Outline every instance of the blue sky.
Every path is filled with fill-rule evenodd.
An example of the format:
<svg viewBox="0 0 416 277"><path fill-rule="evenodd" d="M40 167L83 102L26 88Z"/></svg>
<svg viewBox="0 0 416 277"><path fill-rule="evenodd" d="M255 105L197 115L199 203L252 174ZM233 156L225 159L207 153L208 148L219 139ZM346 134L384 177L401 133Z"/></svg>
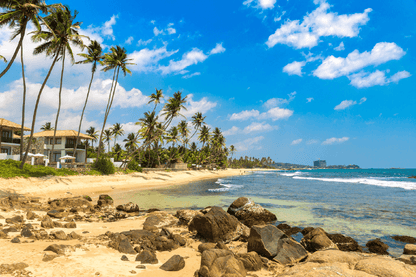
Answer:
<svg viewBox="0 0 416 277"><path fill-rule="evenodd" d="M81 32L103 44L106 50L115 44L125 47L136 65L131 67L133 76L120 77L115 105L109 117L109 124L122 123L127 133L138 130L134 123L151 107L147 106L147 97L158 87L168 96L179 90L188 95L188 111L184 113L188 119L197 111L203 112L210 127L221 127L228 145L234 144L238 151L237 156L269 156L276 161L309 164L318 158L326 159L328 164L357 164L363 167L416 167L415 152L416 134L414 124L416 55L414 51L416 32L415 26L416 2L410 0L388 1L350 1L326 0L288 1L284 0L196 1L64 1L79 13L76 19L83 22ZM90 77L90 65L67 65L64 80L64 104L58 129L76 129ZM17 60L10 71L0 81L0 116L16 122L20 122L21 90L20 60ZM25 58L29 100L27 111L27 125L31 120L35 97L52 60L31 54L35 45L28 37L25 44ZM101 128L106 101L111 83L111 74L100 72L95 77L83 129L93 126ZM53 121L56 114L60 64L55 69L41 100L40 113L37 119L37 130L47 121ZM11 31L4 27L0 32L0 53L9 59L18 41L9 41Z"/></svg>

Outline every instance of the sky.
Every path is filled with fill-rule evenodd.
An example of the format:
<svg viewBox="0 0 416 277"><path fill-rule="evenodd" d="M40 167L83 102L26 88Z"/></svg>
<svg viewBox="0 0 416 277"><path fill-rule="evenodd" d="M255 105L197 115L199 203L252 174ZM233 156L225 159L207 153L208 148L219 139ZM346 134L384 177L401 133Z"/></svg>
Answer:
<svg viewBox="0 0 416 277"><path fill-rule="evenodd" d="M135 124L145 111L153 110L153 105L147 105L149 95L157 89L162 89L167 98L180 90L188 99L184 113L189 121L195 112L202 112L210 128L219 127L223 132L228 145L234 145L238 151L234 156L271 157L274 161L312 165L314 160L323 159L330 165L357 164L364 168L397 167L416 168L415 88L416 60L415 46L416 42L416 2L411 0L384 1L294 0L172 1L151 1L67 0L64 4L79 12L75 20L82 22L80 33L101 43L105 51L116 44L125 47L134 65L130 66L133 75L120 76L118 88L107 127L120 122L126 134L137 131L139 127ZM77 129L91 74L91 65L72 65L67 61L63 83L63 102L58 129ZM38 43L31 42L29 33L25 38L24 56L28 90L26 125L30 126L36 96L52 62L49 57L31 54ZM19 57L9 71L0 81L0 116L20 124L22 95L21 62ZM111 72L97 71L82 128L83 132L91 126L101 129L112 76ZM35 131L48 121L54 122L58 104L59 79L61 67L60 62L55 67L42 95ZM4 26L0 31L0 54L10 59L19 39L10 42L11 30ZM82 53L81 49L74 48L74 53ZM7 64L1 63L0 70L4 69Z"/></svg>

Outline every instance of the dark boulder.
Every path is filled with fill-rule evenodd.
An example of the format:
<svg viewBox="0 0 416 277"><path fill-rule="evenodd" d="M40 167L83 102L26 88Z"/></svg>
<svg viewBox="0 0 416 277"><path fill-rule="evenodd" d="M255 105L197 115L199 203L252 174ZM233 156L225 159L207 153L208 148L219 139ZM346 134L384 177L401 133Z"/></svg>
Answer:
<svg viewBox="0 0 416 277"><path fill-rule="evenodd" d="M200 215L195 216L191 222L188 227L190 231L196 231L203 237L210 242L217 242L222 241L226 242L236 240L242 236L247 235L247 227L243 226L235 217L225 212L222 208L218 207L212 207L209 212L202 216Z"/></svg>
<svg viewBox="0 0 416 277"><path fill-rule="evenodd" d="M63 225L64 228L71 228L72 229L77 228L77 226L75 222L70 222Z"/></svg>
<svg viewBox="0 0 416 277"><path fill-rule="evenodd" d="M377 239L368 241L366 244L366 245L368 248L369 252L382 255L389 255L388 251L386 250L390 247L384 243L378 238Z"/></svg>
<svg viewBox="0 0 416 277"><path fill-rule="evenodd" d="M135 260L141 262L141 264L157 264L158 262L158 260L155 253L151 251L147 250L143 250L140 254L137 255Z"/></svg>
<svg viewBox="0 0 416 277"><path fill-rule="evenodd" d="M404 248L404 250L403 254L408 255L416 255L416 245L414 244L406 244Z"/></svg>
<svg viewBox="0 0 416 277"><path fill-rule="evenodd" d="M184 268L185 266L185 262L184 258L179 255L174 255L159 268L165 271L178 271Z"/></svg>
<svg viewBox="0 0 416 277"><path fill-rule="evenodd" d="M50 236L55 239L62 240L67 240L68 238L65 232L61 230L57 230L59 231L51 231Z"/></svg>
<svg viewBox="0 0 416 277"><path fill-rule="evenodd" d="M363 252L363 250L361 246L353 238L339 234L328 234L329 239L336 244L339 250L349 252Z"/></svg>
<svg viewBox="0 0 416 277"><path fill-rule="evenodd" d="M314 230L316 228L311 227L307 227L305 228L301 231L301 232L303 236L305 236L310 232Z"/></svg>
<svg viewBox="0 0 416 277"><path fill-rule="evenodd" d="M126 204L118 205L116 208L117 210L122 211L129 213L135 212L139 212L140 210L138 205L131 202L130 202Z"/></svg>
<svg viewBox="0 0 416 277"><path fill-rule="evenodd" d="M129 261L128 257L125 255L124 254L121 258L122 261Z"/></svg>
<svg viewBox="0 0 416 277"><path fill-rule="evenodd" d="M254 225L263 224L269 222L276 221L277 219L275 215L269 211L265 209L259 205L254 203L251 199L244 197L240 197L231 204L227 211L230 214L234 216L241 222L247 226L250 227Z"/></svg>
<svg viewBox="0 0 416 277"><path fill-rule="evenodd" d="M176 216L179 220L179 224L184 225L188 225L191 221L196 215L203 215L200 211L185 209L183 210L179 210L176 212Z"/></svg>
<svg viewBox="0 0 416 277"><path fill-rule="evenodd" d="M0 230L0 239L7 239L7 233L3 232L3 230Z"/></svg>
<svg viewBox="0 0 416 277"><path fill-rule="evenodd" d="M198 251L202 253L207 250L215 249L216 248L216 244L214 243L200 243L202 244L198 245Z"/></svg>
<svg viewBox="0 0 416 277"><path fill-rule="evenodd" d="M22 237L26 237L29 238L33 236L33 233L29 230L31 229L25 228L23 230L22 228L21 235Z"/></svg>
<svg viewBox="0 0 416 277"><path fill-rule="evenodd" d="M16 237L12 239L11 242L12 243L20 243L20 239L17 237Z"/></svg>
<svg viewBox="0 0 416 277"><path fill-rule="evenodd" d="M136 252L132 246L129 238L122 234L116 233L117 234L112 234L111 238L110 236L111 242L110 240L109 247L110 247L117 250L122 253L129 254L136 254Z"/></svg>
<svg viewBox="0 0 416 277"><path fill-rule="evenodd" d="M38 217L37 216L37 215L31 211L28 211L26 215L26 219L29 220L33 220Z"/></svg>
<svg viewBox="0 0 416 277"><path fill-rule="evenodd" d="M390 238L392 238L397 241L413 244L416 244L416 238L408 236L393 236Z"/></svg>
<svg viewBox="0 0 416 277"><path fill-rule="evenodd" d="M316 228L308 233L302 238L301 243L309 252L313 252L321 250L332 249L338 249L337 245L330 240L325 231L321 228Z"/></svg>
<svg viewBox="0 0 416 277"><path fill-rule="evenodd" d="M278 225L277 224L277 228L284 232L286 235L291 236L297 233L302 231L302 229L298 227L292 227L287 224L283 223L282 223Z"/></svg>
<svg viewBox="0 0 416 277"><path fill-rule="evenodd" d="M53 244L49 246L43 251L50 251L60 255L65 253L68 248L70 248L71 247L67 245L63 245Z"/></svg>

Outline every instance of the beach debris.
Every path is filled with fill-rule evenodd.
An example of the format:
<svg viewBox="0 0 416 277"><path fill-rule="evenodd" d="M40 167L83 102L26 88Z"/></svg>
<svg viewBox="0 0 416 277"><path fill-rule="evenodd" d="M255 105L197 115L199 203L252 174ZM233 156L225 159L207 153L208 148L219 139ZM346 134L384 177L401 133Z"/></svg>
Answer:
<svg viewBox="0 0 416 277"><path fill-rule="evenodd" d="M416 245L414 244L406 244L404 248L404 250L403 254L412 255L416 255Z"/></svg>
<svg viewBox="0 0 416 277"><path fill-rule="evenodd" d="M227 211L230 214L234 216L241 222L247 226L250 227L254 225L259 225L278 220L274 214L260 206L259 204L255 204L250 198L244 197L240 197L233 202L230 206Z"/></svg>
<svg viewBox="0 0 416 277"><path fill-rule="evenodd" d="M274 225L256 225L251 227L250 231L250 235L248 239L247 252L253 251L263 256L285 265L292 264L300 261L307 257L308 254L301 244L295 241L285 234Z"/></svg>
<svg viewBox="0 0 416 277"><path fill-rule="evenodd" d="M191 222L188 227L190 232L195 231L203 237L210 242L217 242L221 241L226 242L237 240L241 237L246 238L248 237L249 231L248 227L239 222L235 217L225 212L222 208L218 207L212 207L209 212L202 216L200 215L195 216Z"/></svg>
<svg viewBox="0 0 416 277"><path fill-rule="evenodd" d="M327 234L328 238L337 245L338 249L342 251L351 252L363 252L363 250L361 246L353 238L339 234Z"/></svg>
<svg viewBox="0 0 416 277"><path fill-rule="evenodd" d="M378 238L377 239L371 240L366 243L366 245L368 248L369 252L382 255L389 255L388 251L386 250L390 247L388 245L384 243Z"/></svg>
<svg viewBox="0 0 416 277"><path fill-rule="evenodd" d="M246 276L247 272L242 261L237 259L231 251L219 249L212 249L203 252L201 259L201 265L199 269L194 276L208 277L213 276L229 276L242 277Z"/></svg>
<svg viewBox="0 0 416 277"><path fill-rule="evenodd" d="M188 225L193 218L197 215L203 215L200 211L185 209L181 209L183 210L179 210L176 212L176 216L179 220L179 224L182 225Z"/></svg>
<svg viewBox="0 0 416 277"><path fill-rule="evenodd" d="M243 254L238 254L236 258L243 262L244 266L247 271L256 271L261 270L261 269L263 265L262 259L260 257L256 252L252 251L251 252Z"/></svg>
<svg viewBox="0 0 416 277"><path fill-rule="evenodd" d="M183 257L179 255L174 255L159 268L165 271L178 271L184 268L185 266L185 261Z"/></svg>
<svg viewBox="0 0 416 277"><path fill-rule="evenodd" d="M118 205L116 208L117 210L127 212L127 213L138 212L140 211L138 205L131 202L130 202L126 204Z"/></svg>
<svg viewBox="0 0 416 277"><path fill-rule="evenodd" d="M143 264L156 264L159 262L157 258L155 253L151 251L147 250L143 250L140 254L137 255L135 261L140 261L142 265Z"/></svg>
<svg viewBox="0 0 416 277"><path fill-rule="evenodd" d="M325 232L322 228L317 228L304 235L300 243L304 246L304 248L310 252L313 252L321 250L332 249L338 249L337 245L329 239Z"/></svg>

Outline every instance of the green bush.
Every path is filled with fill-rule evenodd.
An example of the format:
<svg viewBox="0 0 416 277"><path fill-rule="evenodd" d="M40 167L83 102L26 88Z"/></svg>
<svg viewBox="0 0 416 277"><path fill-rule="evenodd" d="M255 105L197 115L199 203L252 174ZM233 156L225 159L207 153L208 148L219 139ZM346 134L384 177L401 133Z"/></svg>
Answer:
<svg viewBox="0 0 416 277"><path fill-rule="evenodd" d="M133 162L132 160L128 166L128 169L139 172L143 172L142 168L141 168L136 160L133 160Z"/></svg>
<svg viewBox="0 0 416 277"><path fill-rule="evenodd" d="M92 168L93 168L99 171L103 174L105 175L114 174L115 172L115 168L113 164L108 158L101 156L101 157L96 159L96 161L92 164Z"/></svg>
<svg viewBox="0 0 416 277"><path fill-rule="evenodd" d="M62 169L55 169L50 167L46 167L41 165L37 166L33 166L26 163L22 169L19 168L21 162L12 160L0 160L0 177L2 178L25 177L25 178L32 177L56 176L63 176L78 175L79 173L66 168Z"/></svg>

